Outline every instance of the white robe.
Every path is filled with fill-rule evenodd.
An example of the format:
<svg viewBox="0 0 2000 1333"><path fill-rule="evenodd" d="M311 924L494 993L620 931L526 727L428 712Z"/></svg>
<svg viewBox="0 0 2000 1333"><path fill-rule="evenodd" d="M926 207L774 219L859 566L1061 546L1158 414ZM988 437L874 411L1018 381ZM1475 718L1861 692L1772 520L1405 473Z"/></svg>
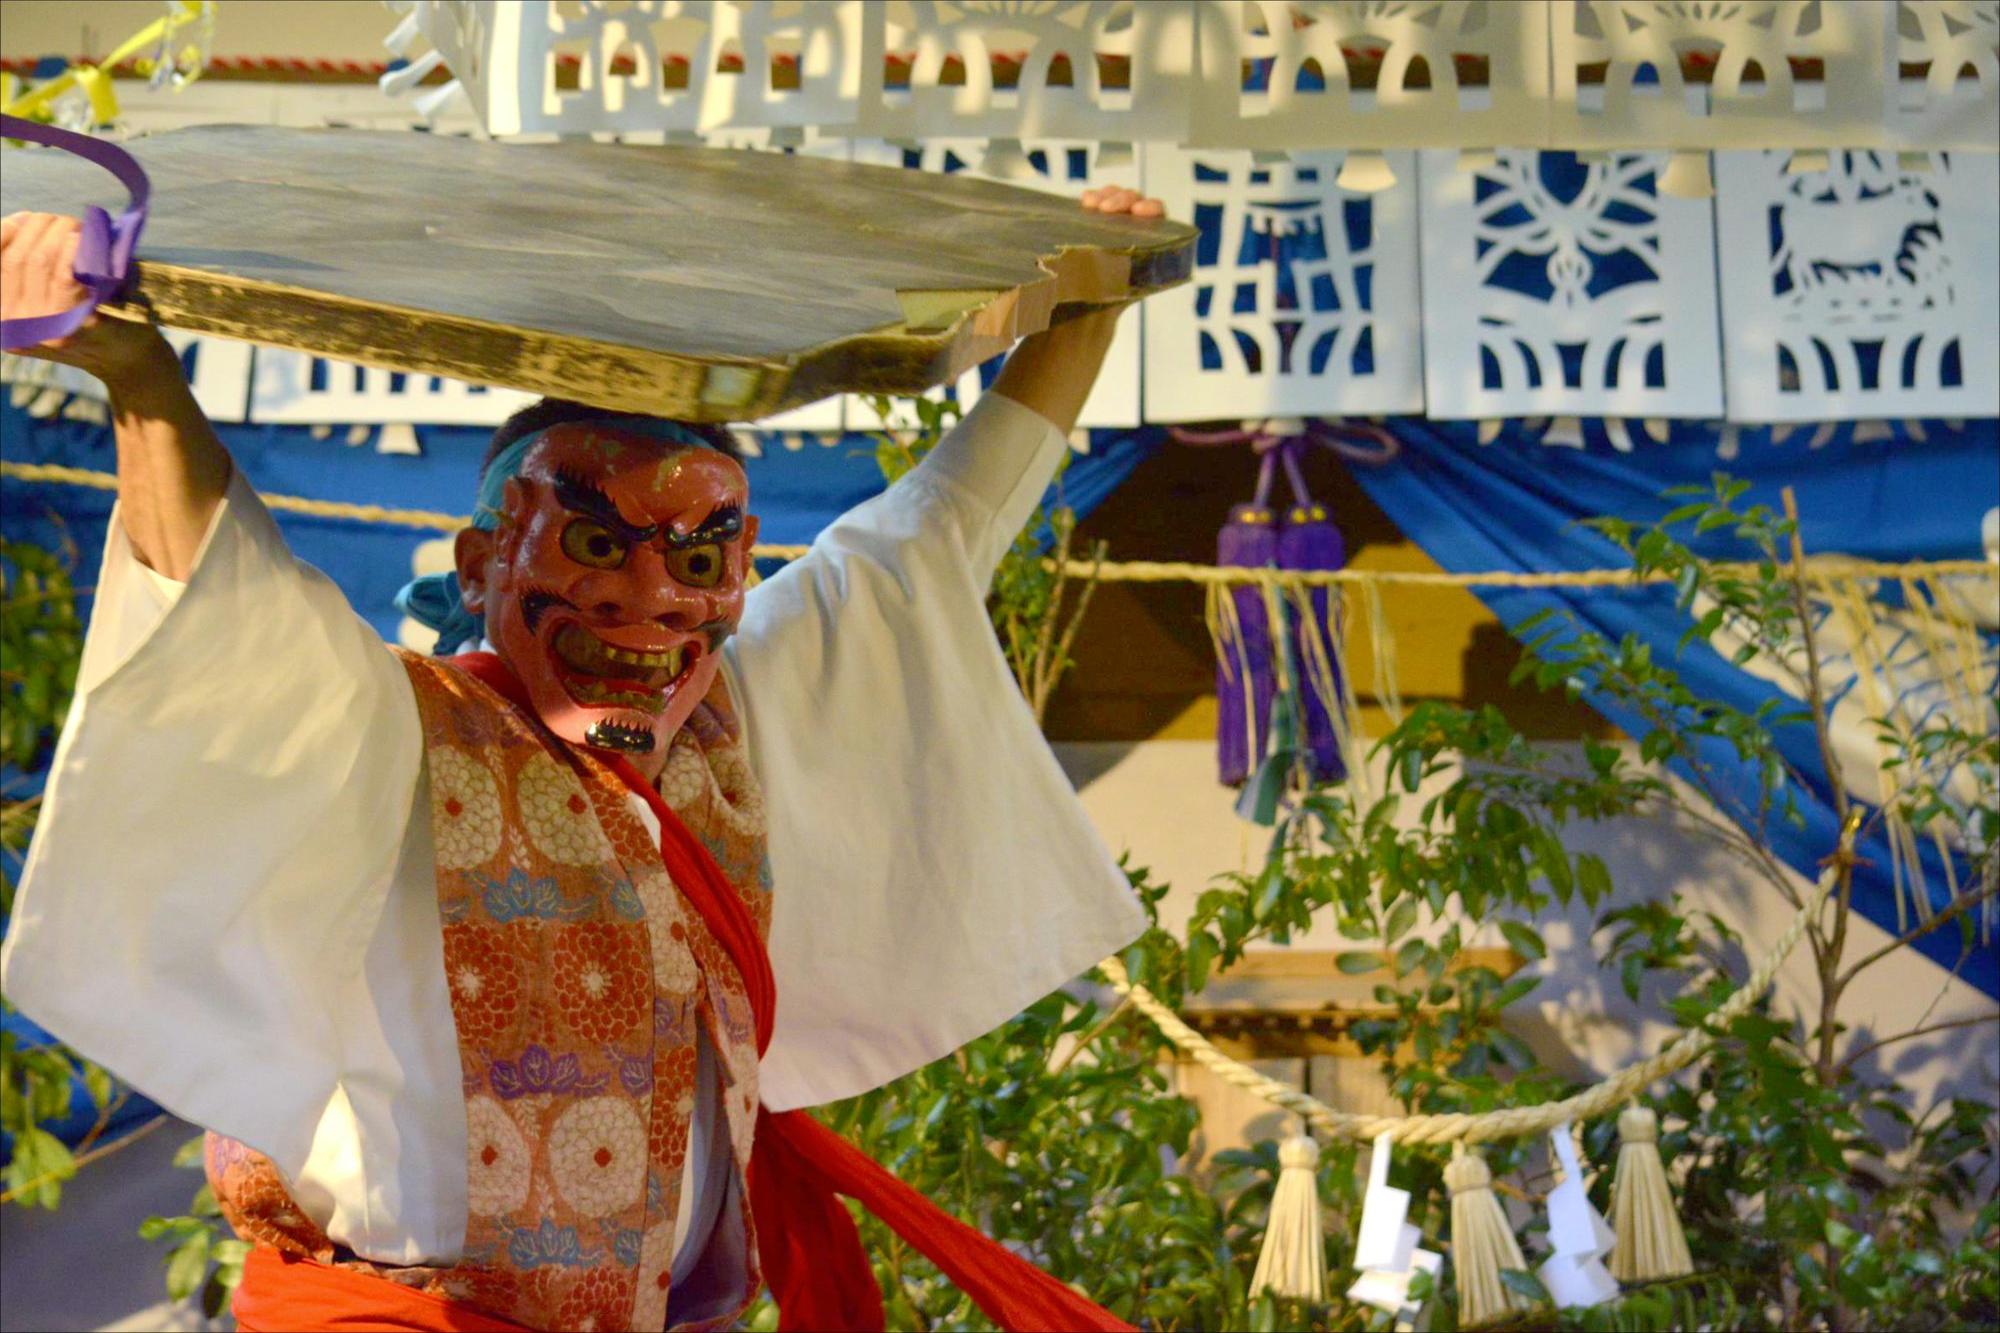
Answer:
<svg viewBox="0 0 2000 1333"><path fill-rule="evenodd" d="M75 697L58 748L0 966L8 996L30 1017L174 1113L268 1153L330 1237L381 1263L449 1263L460 1255L466 1212L466 1130L460 1063L443 964L423 744L406 671L324 575L296 560L238 472L184 586L140 566L114 515ZM775 901L770 947L779 997L774 1038L760 1069L763 1101L781 1111L856 1095L949 1053L1130 941L1144 914L1048 750L999 653L982 602L993 567L1042 494L1065 445L1054 426L1018 403L990 393L912 475L828 527L807 554L752 591L726 659L767 803Z"/></svg>

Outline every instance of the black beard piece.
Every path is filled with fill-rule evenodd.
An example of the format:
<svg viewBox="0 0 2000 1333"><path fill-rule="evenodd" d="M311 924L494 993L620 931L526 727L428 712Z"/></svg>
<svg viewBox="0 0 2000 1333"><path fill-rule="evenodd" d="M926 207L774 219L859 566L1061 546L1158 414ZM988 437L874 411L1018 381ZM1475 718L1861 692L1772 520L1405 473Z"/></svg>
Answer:
<svg viewBox="0 0 2000 1333"><path fill-rule="evenodd" d="M735 627L727 620L717 620L698 626L695 632L703 637L708 652L712 653L720 650L724 643L735 633Z"/></svg>
<svg viewBox="0 0 2000 1333"><path fill-rule="evenodd" d="M592 724L585 733L585 743L595 748L630 754L649 754L655 749L656 739L652 731L605 721L599 721Z"/></svg>

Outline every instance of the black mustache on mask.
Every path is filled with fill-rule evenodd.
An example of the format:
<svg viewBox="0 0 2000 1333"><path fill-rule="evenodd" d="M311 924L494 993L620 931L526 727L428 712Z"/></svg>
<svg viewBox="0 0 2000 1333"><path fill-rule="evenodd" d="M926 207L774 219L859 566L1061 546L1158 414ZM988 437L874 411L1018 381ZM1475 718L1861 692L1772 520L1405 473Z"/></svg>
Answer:
<svg viewBox="0 0 2000 1333"><path fill-rule="evenodd" d="M580 608L563 596L543 588L532 588L521 595L520 602L523 621L530 635L538 633L540 621L550 611L559 607L580 614Z"/></svg>

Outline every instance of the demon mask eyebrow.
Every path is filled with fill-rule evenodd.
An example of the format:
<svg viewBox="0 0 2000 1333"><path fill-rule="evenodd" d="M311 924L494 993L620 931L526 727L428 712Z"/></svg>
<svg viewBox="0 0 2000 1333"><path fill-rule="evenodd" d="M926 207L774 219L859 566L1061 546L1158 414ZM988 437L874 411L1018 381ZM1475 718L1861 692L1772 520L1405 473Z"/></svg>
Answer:
<svg viewBox="0 0 2000 1333"><path fill-rule="evenodd" d="M616 505L601 487L590 479L566 467L558 467L552 486L557 499L566 508L590 518L632 543L645 543L660 534L658 525L636 527L622 516Z"/></svg>
<svg viewBox="0 0 2000 1333"><path fill-rule="evenodd" d="M707 518L685 535L679 534L670 528L664 533L666 542L674 548L681 549L712 543L726 543L740 536L743 529L742 509L732 503L713 510Z"/></svg>

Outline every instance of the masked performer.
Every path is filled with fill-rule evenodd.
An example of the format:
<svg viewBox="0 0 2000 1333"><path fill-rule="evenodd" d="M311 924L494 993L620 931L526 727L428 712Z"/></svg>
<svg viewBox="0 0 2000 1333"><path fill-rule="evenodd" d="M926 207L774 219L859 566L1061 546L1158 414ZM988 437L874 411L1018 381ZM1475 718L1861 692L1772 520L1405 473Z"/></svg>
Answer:
<svg viewBox="0 0 2000 1333"><path fill-rule="evenodd" d="M296 560L193 402L173 353L151 328L103 317L37 353L88 369L111 389L120 488L75 693L5 950L5 986L23 1011L169 1109L211 1129L207 1168L228 1219L255 1247L236 1306L243 1327L642 1329L729 1322L768 1281L789 1328L882 1327L881 1298L837 1190L876 1210L1009 1327L1119 1327L1108 1315L937 1210L796 1109L858 1094L946 1054L1131 940L1144 918L1017 695L983 612L990 573L1049 481L1117 318L1107 310L1029 338L982 401L909 477L839 520L778 576L747 588L757 523L726 432L546 400L497 431L450 586L412 585L406 605L442 631L435 658L386 649L325 576ZM73 305L74 222L21 214L4 223L4 302L10 316ZM1158 203L1112 189L1084 206L1157 217Z"/></svg>

